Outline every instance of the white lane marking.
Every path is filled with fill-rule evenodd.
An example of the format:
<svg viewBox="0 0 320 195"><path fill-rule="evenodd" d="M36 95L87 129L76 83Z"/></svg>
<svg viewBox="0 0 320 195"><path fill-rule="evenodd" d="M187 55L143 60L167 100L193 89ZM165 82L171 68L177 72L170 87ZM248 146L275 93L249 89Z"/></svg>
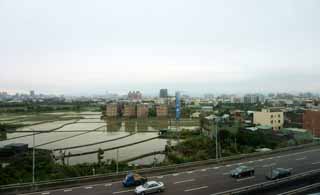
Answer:
<svg viewBox="0 0 320 195"><path fill-rule="evenodd" d="M92 186L88 186L86 187L84 188L86 189L92 189Z"/></svg>
<svg viewBox="0 0 320 195"><path fill-rule="evenodd" d="M236 165L240 165L238 166L243 165L243 163L239 163Z"/></svg>
<svg viewBox="0 0 320 195"><path fill-rule="evenodd" d="M233 165L230 164L228 165L225 166L227 167L231 167Z"/></svg>
<svg viewBox="0 0 320 195"><path fill-rule="evenodd" d="M255 161L250 161L247 163L251 164Z"/></svg>
<svg viewBox="0 0 320 195"><path fill-rule="evenodd" d="M264 168L274 166L277 164L275 163L270 163L272 164L268 164L261 166Z"/></svg>
<svg viewBox="0 0 320 195"><path fill-rule="evenodd" d="M189 171L186 173L191 174L193 173L193 171Z"/></svg>
<svg viewBox="0 0 320 195"><path fill-rule="evenodd" d="M195 179L188 179L190 180L186 180L175 182L174 183L174 184L178 184L182 183L191 182L195 181Z"/></svg>
<svg viewBox="0 0 320 195"><path fill-rule="evenodd" d="M135 190L123 190L125 191L121 191L113 192L113 194L117 194L129 192L133 192Z"/></svg>
<svg viewBox="0 0 320 195"><path fill-rule="evenodd" d="M300 158L296 159L297 161L304 160L307 158L305 157Z"/></svg>
<svg viewBox="0 0 320 195"><path fill-rule="evenodd" d="M209 195L217 195L226 194L230 194L230 191L237 191L241 190L239 191L243 190L244 187L242 187L238 188L230 189L227 191L219 192L211 194ZM254 184L257 185L262 185L265 183L257 183L259 184ZM315 171L319 171L320 169L315 169ZM245 187L249 187L250 186L245 186ZM305 173L307 173L306 171Z"/></svg>
<svg viewBox="0 0 320 195"><path fill-rule="evenodd" d="M158 179L161 179L165 176L157 176Z"/></svg>
<svg viewBox="0 0 320 195"><path fill-rule="evenodd" d="M250 177L241 179L237 179L237 182L239 182L247 180L254 179L256 177L254 176Z"/></svg>
<svg viewBox="0 0 320 195"><path fill-rule="evenodd" d="M41 193L43 195L47 195L51 193L49 192L45 192Z"/></svg>
<svg viewBox="0 0 320 195"><path fill-rule="evenodd" d="M208 170L207 169L203 169L200 171L204 172Z"/></svg>
<svg viewBox="0 0 320 195"><path fill-rule="evenodd" d="M284 192L280 194L277 195L281 195L294 194L301 194L297 192L304 192L308 190L309 189L315 189L316 186L317 188L320 184L320 183L315 183L307 186L304 186L300 188L285 192ZM312 193L315 194L320 194L318 193Z"/></svg>
<svg viewBox="0 0 320 195"><path fill-rule="evenodd" d="M107 183L109 184L105 184L105 188L106 187L112 186L112 183Z"/></svg>
<svg viewBox="0 0 320 195"><path fill-rule="evenodd" d="M203 187L194 188L185 190L183 191L188 192L202 189L208 188L208 186L201 186Z"/></svg>
<svg viewBox="0 0 320 195"><path fill-rule="evenodd" d="M174 173L176 174L172 174L172 176L179 176L179 173Z"/></svg>
<svg viewBox="0 0 320 195"><path fill-rule="evenodd" d="M229 175L230 173L231 172L227 172L223 173L223 175Z"/></svg>
<svg viewBox="0 0 320 195"><path fill-rule="evenodd" d="M264 159L259 159L258 162L260 162L264 161Z"/></svg>
<svg viewBox="0 0 320 195"><path fill-rule="evenodd" d="M311 164L313 165L320 164L320 162L315 162L313 163Z"/></svg>
<svg viewBox="0 0 320 195"><path fill-rule="evenodd" d="M66 192L71 192L73 190L71 189L66 189L62 191Z"/></svg>
<svg viewBox="0 0 320 195"><path fill-rule="evenodd" d="M41 193L46 193L43 191L41 192L35 192L29 193L19 194L22 195L35 195ZM60 189L52 190L48 193L52 192L50 193L55 192L59 192L66 189L70 189L68 188L62 188ZM91 185L93 187L97 186L101 186L105 184L103 183L100 183ZM86 186L79 186L78 187L74 187L71 189L82 189ZM123 182L121 181L117 181L113 182L110 183L114 184L118 184L117 183L121 184Z"/></svg>
<svg viewBox="0 0 320 195"><path fill-rule="evenodd" d="M268 160L272 160L273 158L274 157L269 157Z"/></svg>
<svg viewBox="0 0 320 195"><path fill-rule="evenodd" d="M299 155L303 154L312 153L320 151L320 149L318 148L316 149L308 150L310 149L300 152L292 153L284 155L279 155L278 157L282 158L287 157ZM29 193L19 194L22 195L33 195L41 193L42 192L31 192L33 193ZM51 192L58 192L64 189L58 189L50 191ZM79 189L84 187L85 186L81 186L77 187L73 187L73 189ZM98 186L105 185L100 183L98 184L90 185L93 186ZM120 183L120 185L122 181L118 181L114 182L112 182L113 184ZM171 174L164 174L166 175L161 175L164 176L171 176ZM157 178L157 176L152 176L149 178ZM214 169L218 169L222 167L220 167L214 167ZM266 158L262 160L267 160L267 158Z"/></svg>

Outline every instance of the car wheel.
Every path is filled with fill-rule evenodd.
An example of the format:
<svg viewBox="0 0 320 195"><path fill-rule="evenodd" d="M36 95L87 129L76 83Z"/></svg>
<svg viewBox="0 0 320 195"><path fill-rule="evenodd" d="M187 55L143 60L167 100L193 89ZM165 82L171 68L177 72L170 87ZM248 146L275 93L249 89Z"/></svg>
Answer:
<svg viewBox="0 0 320 195"><path fill-rule="evenodd" d="M145 195L145 192L142 192L141 195Z"/></svg>
<svg viewBox="0 0 320 195"><path fill-rule="evenodd" d="M161 191L161 189L158 189L157 192L160 193Z"/></svg>

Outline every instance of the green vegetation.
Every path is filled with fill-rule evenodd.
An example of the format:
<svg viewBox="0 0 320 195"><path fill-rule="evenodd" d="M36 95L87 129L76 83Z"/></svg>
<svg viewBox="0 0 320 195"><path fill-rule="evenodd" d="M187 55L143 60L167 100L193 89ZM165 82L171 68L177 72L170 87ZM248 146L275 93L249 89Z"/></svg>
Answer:
<svg viewBox="0 0 320 195"><path fill-rule="evenodd" d="M78 112L83 111L101 111L102 108L98 105L89 101L81 101L67 102L52 100L48 100L44 102L36 102L28 101L16 103L6 102L0 102L0 112L3 113L34 113L45 112L66 111L74 111Z"/></svg>
<svg viewBox="0 0 320 195"><path fill-rule="evenodd" d="M224 113L228 114L230 110L235 110L252 111L256 111L260 110L265 107L268 107L268 105L259 103L255 104L251 104L237 103L220 103L213 109L218 110L219 110L219 112L224 114Z"/></svg>
<svg viewBox="0 0 320 195"><path fill-rule="evenodd" d="M156 117L156 107L154 106L150 108L148 114L149 117Z"/></svg>
<svg viewBox="0 0 320 195"><path fill-rule="evenodd" d="M0 132L3 131L1 132L9 131L13 131L20 127L24 126L20 124L14 124L0 123Z"/></svg>
<svg viewBox="0 0 320 195"><path fill-rule="evenodd" d="M55 163L51 156L50 152L45 150L36 150L36 168L35 177L37 181L42 181L46 180L59 179L73 177L85 176L89 175L106 173L115 172L116 168L116 161L112 160L101 161L100 163L86 163L74 165L67 165ZM16 157L7 161L10 164L4 168L0 167L0 185L16 183L32 182L32 151L29 151L27 155ZM119 171L123 171L133 169L124 163L119 163Z"/></svg>
<svg viewBox="0 0 320 195"><path fill-rule="evenodd" d="M215 145L213 141L207 137L201 136L197 136L195 137L189 138L179 143L178 144L167 151L167 157L169 162L175 163L180 164L178 163L190 162L199 160L203 160L207 159L212 158L215 156Z"/></svg>
<svg viewBox="0 0 320 195"><path fill-rule="evenodd" d="M276 136L270 131L257 131L253 132L241 130L236 131L236 133L232 133L228 130L223 130L223 129L219 131L218 137L219 143L218 148L219 156L224 157L244 153L250 153L254 151L259 148L266 148L275 149L288 146L293 141L288 139ZM184 134L184 140L176 145L171 147L167 147L166 150L169 163L180 163L204 160L216 157L216 153L215 138L212 139L207 136L188 133L189 134Z"/></svg>

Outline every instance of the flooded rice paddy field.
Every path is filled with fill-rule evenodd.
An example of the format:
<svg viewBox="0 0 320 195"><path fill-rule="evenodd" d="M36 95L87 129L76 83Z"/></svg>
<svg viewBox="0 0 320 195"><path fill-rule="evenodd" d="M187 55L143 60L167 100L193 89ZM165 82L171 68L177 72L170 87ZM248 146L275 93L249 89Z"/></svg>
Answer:
<svg viewBox="0 0 320 195"><path fill-rule="evenodd" d="M159 129L167 128L171 125L175 125L173 121L166 119L112 119L102 120L100 112L57 112L53 113L46 113L34 115L8 115L0 114L0 123L23 124L27 126L16 129L19 132L6 133L0 142L0 147L12 143L25 143L32 147L33 145L33 138L35 138L35 144L37 148L52 150L57 157L60 153L71 154L79 154L87 152L95 152L101 149L106 150L110 148L125 146L129 144L134 144L129 146L111 150L104 152L104 160L117 158L117 149L119 153L118 158L121 161L134 158L138 156L160 151L164 151L167 140L157 138ZM97 153L83 155L70 157L66 158L69 164L87 163L97 162ZM164 155L158 154L135 160L130 163L137 164L149 164L155 161L160 162L164 159ZM199 127L198 120L187 120L180 122L181 126L185 125L185 128L190 128ZM37 133L33 136L32 132L33 130Z"/></svg>

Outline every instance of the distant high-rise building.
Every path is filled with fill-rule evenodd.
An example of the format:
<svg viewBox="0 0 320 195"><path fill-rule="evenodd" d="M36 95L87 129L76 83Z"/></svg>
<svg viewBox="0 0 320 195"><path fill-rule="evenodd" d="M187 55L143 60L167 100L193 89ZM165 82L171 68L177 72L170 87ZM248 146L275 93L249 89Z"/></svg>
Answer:
<svg viewBox="0 0 320 195"><path fill-rule="evenodd" d="M265 99L263 95L257 94L248 94L244 96L243 99L243 103L250 104L260 103L265 101Z"/></svg>
<svg viewBox="0 0 320 195"><path fill-rule="evenodd" d="M167 98L168 96L168 89L160 89L160 92L159 97L162 98Z"/></svg>
<svg viewBox="0 0 320 195"><path fill-rule="evenodd" d="M132 101L137 101L142 99L142 95L140 91L131 91L133 92L129 91L128 95L128 99Z"/></svg>
<svg viewBox="0 0 320 195"><path fill-rule="evenodd" d="M30 92L30 96L34 97L35 95L35 94L34 90L31 90Z"/></svg>

